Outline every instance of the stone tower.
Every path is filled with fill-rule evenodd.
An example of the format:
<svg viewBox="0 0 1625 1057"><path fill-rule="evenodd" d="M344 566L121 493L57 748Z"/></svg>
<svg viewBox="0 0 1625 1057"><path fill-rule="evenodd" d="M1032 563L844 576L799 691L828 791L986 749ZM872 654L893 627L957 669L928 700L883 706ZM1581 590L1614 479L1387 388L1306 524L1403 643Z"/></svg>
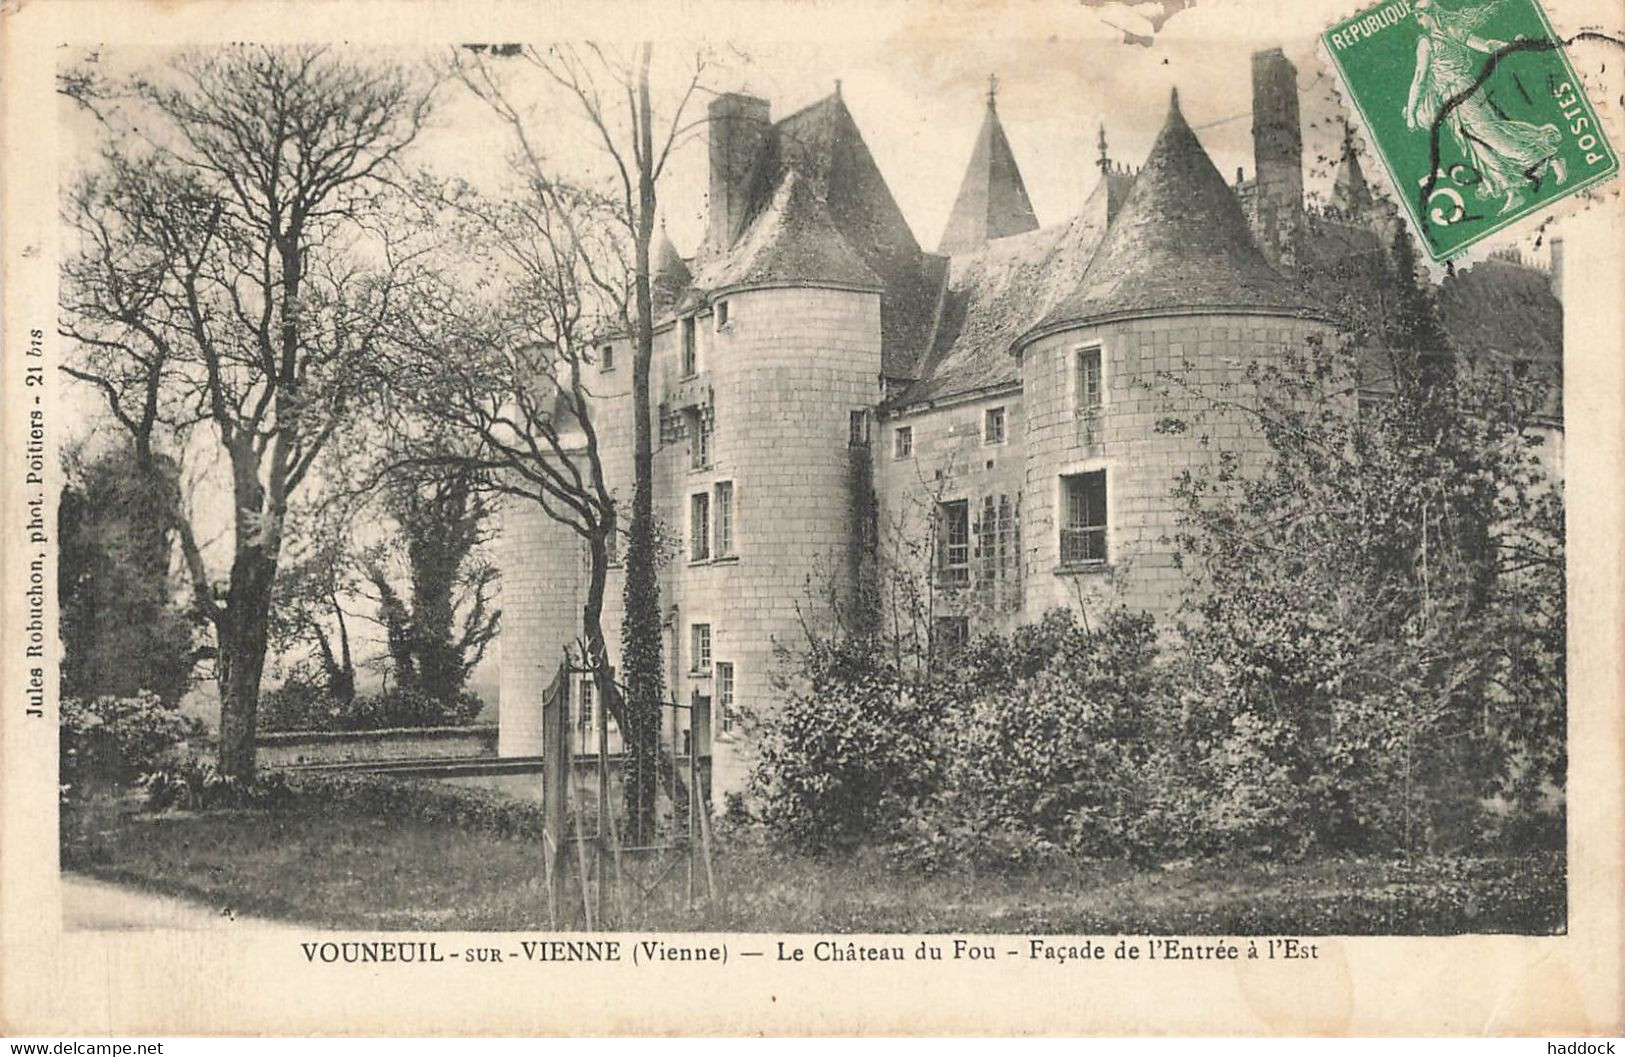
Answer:
<svg viewBox="0 0 1625 1057"><path fill-rule="evenodd" d="M1017 340L1025 407L1026 478L1023 519L1032 553L1026 572L1026 617L1035 618L1053 606L1115 604L1166 614L1177 604L1182 577L1167 539L1176 530L1178 513L1169 486L1180 468L1210 457L1198 437L1204 431L1225 437L1231 450L1264 452L1263 440L1250 448L1246 439L1255 428L1238 413L1228 418L1204 404L1203 431L1159 433L1150 425L1193 398L1162 393L1161 372L1178 372L1198 384L1240 382L1242 364L1270 357L1326 328L1320 310L1275 271L1254 242L1242 209L1179 110L1177 91L1157 140L1077 289ZM1098 532L1097 541L1068 553L1068 533Z"/></svg>

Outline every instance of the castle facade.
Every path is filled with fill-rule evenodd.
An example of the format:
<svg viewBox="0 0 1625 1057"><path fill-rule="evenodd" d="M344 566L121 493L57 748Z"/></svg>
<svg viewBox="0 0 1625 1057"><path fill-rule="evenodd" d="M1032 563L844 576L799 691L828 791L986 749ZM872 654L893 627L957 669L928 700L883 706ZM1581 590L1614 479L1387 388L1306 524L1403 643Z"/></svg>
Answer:
<svg viewBox="0 0 1625 1057"><path fill-rule="evenodd" d="M1254 179L1223 178L1173 99L1153 148L1137 170L1110 160L1102 131L1093 189L1076 217L1040 227L991 93L962 186L936 253L918 245L839 93L774 122L767 101L731 93L710 103L708 228L703 246L686 261L662 237L657 266L652 396L656 423L655 505L672 545L661 572L668 685L682 702L702 697L713 717L708 745L716 788L737 789L750 762L750 745L733 720L743 705L770 705L778 646L794 648L875 553L916 555L938 587L927 632L947 644L1066 605L1091 611L1118 604L1166 615L1180 602L1183 575L1174 562L1172 478L1209 452L1193 432L1158 431L1157 420L1180 409L1154 381L1176 370L1199 386L1232 383L1246 365L1340 328L1324 289L1364 282L1388 269L1398 214L1370 191L1352 149L1345 149L1329 204L1307 206L1296 70L1279 50L1252 56ZM587 569L580 540L533 509L512 509L503 523L500 754L539 755L541 699L578 627ZM1545 273L1502 260L1439 292L1448 330L1471 333L1472 353L1561 359L1560 313ZM631 344L623 338L598 348L591 407L609 480L631 495ZM1245 460L1266 450L1244 419L1207 413L1206 434ZM622 581L612 567L604 623L612 657L618 654Z"/></svg>

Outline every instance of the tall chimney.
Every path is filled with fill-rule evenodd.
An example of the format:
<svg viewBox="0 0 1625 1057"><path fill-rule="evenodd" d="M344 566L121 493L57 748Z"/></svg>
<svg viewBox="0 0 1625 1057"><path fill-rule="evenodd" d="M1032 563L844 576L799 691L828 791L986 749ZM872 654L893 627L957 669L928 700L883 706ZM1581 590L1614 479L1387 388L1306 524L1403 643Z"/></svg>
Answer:
<svg viewBox="0 0 1625 1057"><path fill-rule="evenodd" d="M767 142L771 128L769 102L742 93L725 93L710 101L708 113L709 139L709 189L707 247L715 253L727 252L745 222L752 174Z"/></svg>
<svg viewBox="0 0 1625 1057"><path fill-rule="evenodd" d="M1301 226L1303 206L1303 151L1296 68L1279 48L1253 53L1252 64L1255 183L1253 199L1253 223L1262 249L1277 265L1292 266L1296 239Z"/></svg>

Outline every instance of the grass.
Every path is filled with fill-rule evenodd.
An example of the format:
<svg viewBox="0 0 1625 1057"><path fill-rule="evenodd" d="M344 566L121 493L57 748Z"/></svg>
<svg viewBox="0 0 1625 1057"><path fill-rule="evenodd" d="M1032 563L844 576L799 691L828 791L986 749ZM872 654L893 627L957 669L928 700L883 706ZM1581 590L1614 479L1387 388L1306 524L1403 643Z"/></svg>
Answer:
<svg viewBox="0 0 1625 1057"><path fill-rule="evenodd" d="M832 862L785 855L748 838L734 837L716 856L727 898L708 908L687 908L687 870L681 861L648 900L623 914L616 927L669 931L1226 935L1435 934L1474 932L1557 933L1565 928L1565 867L1561 852L1484 858L1433 858L1409 863L1380 859L1328 858L1285 864L1199 864L1180 869L1139 868L1123 863L1087 863L1024 874L929 876L897 871L872 856ZM361 929L512 930L550 927L536 841L471 831L455 826L298 809L146 815L107 798L64 809L63 862L68 869L259 916L321 926Z"/></svg>

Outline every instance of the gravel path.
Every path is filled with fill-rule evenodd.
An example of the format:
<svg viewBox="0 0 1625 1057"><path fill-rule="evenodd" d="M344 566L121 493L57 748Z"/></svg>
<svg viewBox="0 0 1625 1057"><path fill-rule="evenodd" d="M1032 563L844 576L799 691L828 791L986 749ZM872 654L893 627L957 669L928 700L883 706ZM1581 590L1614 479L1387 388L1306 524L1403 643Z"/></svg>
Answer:
<svg viewBox="0 0 1625 1057"><path fill-rule="evenodd" d="M63 873L60 887L64 928L70 929L97 930L177 930L192 931L234 929L278 929L291 927L281 923L238 915L227 908L152 893L135 888L72 874Z"/></svg>

